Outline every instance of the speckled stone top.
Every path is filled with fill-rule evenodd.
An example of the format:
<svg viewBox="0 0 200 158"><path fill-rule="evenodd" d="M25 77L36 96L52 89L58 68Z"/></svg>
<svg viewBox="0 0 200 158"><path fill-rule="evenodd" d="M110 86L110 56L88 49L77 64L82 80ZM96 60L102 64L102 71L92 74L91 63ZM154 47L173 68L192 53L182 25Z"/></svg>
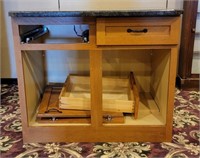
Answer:
<svg viewBox="0 0 200 158"><path fill-rule="evenodd" d="M182 14L184 12L180 10L110 10L108 11L15 11L9 12L9 16L14 17L163 17L178 16Z"/></svg>

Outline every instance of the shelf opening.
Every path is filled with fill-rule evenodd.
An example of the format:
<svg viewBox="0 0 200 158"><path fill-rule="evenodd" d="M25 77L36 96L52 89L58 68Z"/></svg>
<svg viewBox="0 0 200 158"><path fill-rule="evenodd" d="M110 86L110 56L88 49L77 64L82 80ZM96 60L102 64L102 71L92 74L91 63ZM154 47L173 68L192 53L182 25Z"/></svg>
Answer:
<svg viewBox="0 0 200 158"><path fill-rule="evenodd" d="M114 81L110 82L110 88L111 94L115 92L116 94L115 99L113 99L113 107L115 107L114 112L122 112L123 123L117 123L120 125L165 125L166 121L167 109L167 96L168 90L167 86L168 84L169 72L170 50L143 50L109 50L103 51L102 64L103 69L102 71L103 77L110 77L114 80L121 80L121 84L119 81L113 88L112 85ZM132 87L132 81L130 81L130 73L134 74L131 79L134 80L134 90ZM120 102L124 103L123 107L119 110ZM109 124L103 124L108 126L117 125L111 123ZM107 90L103 85L103 92ZM104 101L105 97L104 94L102 94Z"/></svg>
<svg viewBox="0 0 200 158"><path fill-rule="evenodd" d="M21 44L30 44L34 43L35 44L39 43L46 44L70 44L83 43L88 44L89 42L89 25L85 24L82 24L78 25L20 25L19 28L20 28L19 31L21 42Z"/></svg>

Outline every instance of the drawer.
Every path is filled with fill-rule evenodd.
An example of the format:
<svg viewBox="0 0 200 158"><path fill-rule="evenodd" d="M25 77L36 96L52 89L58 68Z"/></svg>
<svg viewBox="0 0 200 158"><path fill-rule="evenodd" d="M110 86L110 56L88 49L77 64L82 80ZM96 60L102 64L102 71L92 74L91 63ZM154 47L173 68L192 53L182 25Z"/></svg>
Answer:
<svg viewBox="0 0 200 158"><path fill-rule="evenodd" d="M154 45L167 44L165 45L172 44L178 44L179 42L180 24L180 17L151 17L145 18L141 17L139 18L97 18L97 28L96 37L97 45Z"/></svg>
<svg viewBox="0 0 200 158"><path fill-rule="evenodd" d="M132 113L136 116L138 112L137 112L139 104L139 97L137 88L135 84L134 85L134 80L133 73L130 73L130 77L128 78L123 79L115 77L106 77L102 78L102 84L103 90L102 94L103 100L102 99L103 105L103 111L111 112ZM59 105L60 109L73 110L89 110L91 109L90 88L90 77L88 76L79 76L69 75L66 80L59 97Z"/></svg>

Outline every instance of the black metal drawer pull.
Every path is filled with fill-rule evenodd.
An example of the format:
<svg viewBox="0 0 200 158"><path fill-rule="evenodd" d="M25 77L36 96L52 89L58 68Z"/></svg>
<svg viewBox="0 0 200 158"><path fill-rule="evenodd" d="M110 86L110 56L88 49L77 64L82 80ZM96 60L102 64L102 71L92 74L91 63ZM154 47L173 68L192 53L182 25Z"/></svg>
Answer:
<svg viewBox="0 0 200 158"><path fill-rule="evenodd" d="M139 30L127 29L127 32L130 33L147 33L148 31L148 29L144 28L143 30Z"/></svg>

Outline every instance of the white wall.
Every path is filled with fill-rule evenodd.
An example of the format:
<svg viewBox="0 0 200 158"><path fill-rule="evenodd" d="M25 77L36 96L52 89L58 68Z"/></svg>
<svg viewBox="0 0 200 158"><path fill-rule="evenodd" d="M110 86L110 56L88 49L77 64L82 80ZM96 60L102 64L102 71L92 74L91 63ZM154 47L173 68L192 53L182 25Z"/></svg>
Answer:
<svg viewBox="0 0 200 158"><path fill-rule="evenodd" d="M58 11L58 1L56 0L0 0L2 4L1 13L1 33L2 31L1 38L1 78L17 78L16 68L15 63L14 49L12 33L11 20L12 19L8 16L8 12L11 11L43 11L41 10L51 11L53 10Z"/></svg>
<svg viewBox="0 0 200 158"><path fill-rule="evenodd" d="M200 35L196 35L195 37L194 46L194 52L192 64L192 73L195 74L200 74ZM199 14L197 15L196 28L196 32L200 33L200 0L199 0L198 5L198 12Z"/></svg>
<svg viewBox="0 0 200 158"><path fill-rule="evenodd" d="M141 9L139 10L156 9L166 9L166 0L60 0L60 8L62 11L77 10L130 10L134 9L136 10Z"/></svg>
<svg viewBox="0 0 200 158"><path fill-rule="evenodd" d="M167 4L168 3L167 5L168 9L183 9L183 1L185 0L168 0Z"/></svg>
<svg viewBox="0 0 200 158"><path fill-rule="evenodd" d="M16 78L16 70L15 65L14 50L13 46L12 31L10 17L8 17L8 10L9 6L2 1L1 0L2 5L1 12L2 16L1 17L1 47L1 77L4 78Z"/></svg>
<svg viewBox="0 0 200 158"><path fill-rule="evenodd" d="M57 11L58 9L58 1L56 0L0 0L1 4L2 2L1 15L2 13L1 19L1 47L1 78L15 78L17 77L16 70L14 52L12 34L11 23L11 19L8 15L8 11L25 10L29 11L34 10L53 10ZM150 9L154 8L155 10L157 6L158 9L166 9L167 0L134 0L134 2L137 2L140 7L144 9ZM168 0L168 4L169 8L178 8L178 9L182 8L182 5L181 0ZM153 3L150 8L149 7L150 2L154 1L154 5ZM137 9L139 8L138 6L134 5L133 7ZM114 6L116 5L112 5L112 9L116 8ZM89 9L86 6L85 10ZM84 1L88 2L90 0L86 0ZM156 1L159 3L155 4L155 2ZM72 1L70 0L65 0L68 1ZM83 2L84 0L80 0ZM49 65L48 62L47 65ZM138 3L141 2L143 3ZM47 58L50 59L52 58Z"/></svg>

